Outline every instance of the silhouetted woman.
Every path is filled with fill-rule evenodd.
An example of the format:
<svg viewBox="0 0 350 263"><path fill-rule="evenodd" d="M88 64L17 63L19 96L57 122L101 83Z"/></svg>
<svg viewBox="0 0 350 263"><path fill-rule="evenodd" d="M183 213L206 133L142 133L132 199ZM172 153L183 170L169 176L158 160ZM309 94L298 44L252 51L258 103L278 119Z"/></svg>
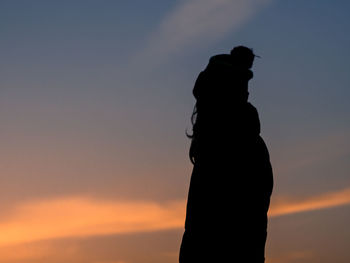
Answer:
<svg viewBox="0 0 350 263"><path fill-rule="evenodd" d="M255 55L251 49L241 46L233 49L230 54L217 55L211 58L207 67L197 78L193 92L196 102L194 112L192 116L193 132L191 136L190 159L194 165L189 190L185 225L185 229L180 250L180 263L209 262L238 262L263 263L267 229L267 216L273 185L273 177L267 148L263 140L260 136L260 124L257 110L248 101L248 82L253 76L251 69Z"/></svg>

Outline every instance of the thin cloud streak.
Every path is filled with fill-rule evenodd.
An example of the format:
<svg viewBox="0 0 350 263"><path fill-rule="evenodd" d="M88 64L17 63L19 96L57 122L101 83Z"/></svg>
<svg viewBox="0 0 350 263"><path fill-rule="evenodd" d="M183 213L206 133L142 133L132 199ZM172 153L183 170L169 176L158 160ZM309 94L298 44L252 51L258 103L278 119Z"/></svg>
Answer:
<svg viewBox="0 0 350 263"><path fill-rule="evenodd" d="M189 0L187 1L180 1L180 4L173 9L164 19L150 37L148 42L143 50L131 60L137 63L144 59L151 61L169 58L169 56L181 52L186 52L187 48L192 48L198 46L207 46L212 44L222 38L228 33L238 29L241 25L255 14L259 10L268 4L272 0Z"/></svg>
<svg viewBox="0 0 350 263"><path fill-rule="evenodd" d="M0 221L0 246L14 245L26 242L32 242L40 240L70 237L86 237L96 235L105 235L149 232L183 228L184 224L186 202L185 200L159 204L155 202L125 201L98 200L90 198L78 197L68 197L39 201L34 201L20 205L8 216ZM340 191L324 194L297 201L278 197L274 201L269 212L269 217L274 217L341 206L350 204L350 187Z"/></svg>
<svg viewBox="0 0 350 263"><path fill-rule="evenodd" d="M69 197L50 200L38 201L23 204L16 209L9 218L0 222L0 246L29 242L46 239L70 237L83 237L96 235L122 234L127 233L156 231L168 229L178 228L184 224L185 202L173 202L162 205L150 202L129 202L107 201L95 200L90 198L76 197Z"/></svg>
<svg viewBox="0 0 350 263"><path fill-rule="evenodd" d="M269 216L274 217L298 213L303 212L318 210L341 206L350 204L350 187L340 191L328 193L323 194L311 197L304 200L296 201L284 198L277 199L271 208L269 212Z"/></svg>

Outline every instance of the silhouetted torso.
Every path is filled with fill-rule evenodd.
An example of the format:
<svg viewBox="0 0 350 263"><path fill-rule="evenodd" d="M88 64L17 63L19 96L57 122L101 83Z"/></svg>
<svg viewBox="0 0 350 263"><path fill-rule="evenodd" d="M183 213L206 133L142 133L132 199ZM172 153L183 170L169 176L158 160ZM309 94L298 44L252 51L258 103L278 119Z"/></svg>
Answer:
<svg viewBox="0 0 350 263"><path fill-rule="evenodd" d="M268 151L264 142L260 135L260 123L257 111L248 101L248 82L254 74L248 69L243 69L233 63L228 55L220 55L212 57L206 69L198 76L193 93L197 100L198 115L196 121L198 135L192 142L196 151L196 160L193 169L188 197L185 230L180 251L180 263L195 262L264 262L264 250L266 238L267 220L267 215L273 184L272 169L270 164Z"/></svg>

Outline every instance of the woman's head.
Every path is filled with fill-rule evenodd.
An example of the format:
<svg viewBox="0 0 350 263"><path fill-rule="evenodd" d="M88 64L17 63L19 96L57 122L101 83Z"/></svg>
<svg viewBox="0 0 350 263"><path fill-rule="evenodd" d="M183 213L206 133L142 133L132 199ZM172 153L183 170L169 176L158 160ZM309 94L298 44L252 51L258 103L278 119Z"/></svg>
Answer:
<svg viewBox="0 0 350 263"><path fill-rule="evenodd" d="M238 46L234 48L233 48L230 53L232 59L232 63L240 67L244 68L249 69L252 67L254 59L256 56L253 52L253 50L247 47L243 46Z"/></svg>
<svg viewBox="0 0 350 263"><path fill-rule="evenodd" d="M252 66L255 55L251 49L243 46L238 46L233 49L230 55L220 55L212 57L206 69L199 74L193 90L193 94L196 99L196 103L194 109L191 120L193 125L192 130L192 135L187 135L192 141L190 151L190 158L193 164L198 159L200 152L199 147L203 142L204 135L209 133L208 128L213 123L222 122L225 116L230 112L241 107L248 102L248 81L253 77L253 73L249 70Z"/></svg>

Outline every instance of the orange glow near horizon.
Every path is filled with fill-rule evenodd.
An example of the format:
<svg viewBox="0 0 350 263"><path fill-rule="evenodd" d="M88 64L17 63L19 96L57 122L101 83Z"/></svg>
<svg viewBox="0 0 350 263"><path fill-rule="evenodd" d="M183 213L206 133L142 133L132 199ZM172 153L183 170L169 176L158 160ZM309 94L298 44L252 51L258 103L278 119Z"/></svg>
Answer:
<svg viewBox="0 0 350 263"><path fill-rule="evenodd" d="M25 242L32 242L40 240L70 237L84 237L96 235L106 235L157 231L183 228L184 224L186 200L158 204L154 202L99 200L81 197L67 197L48 200L34 201L22 204L16 208L7 218L0 221L0 246L13 245L19 244ZM296 201L284 199L276 199L271 206L269 213L269 217L274 217L302 212L324 209L343 205L350 204L350 187L340 191L312 197L304 200Z"/></svg>
<svg viewBox="0 0 350 263"><path fill-rule="evenodd" d="M269 214L270 217L274 217L302 212L318 210L350 204L350 188L347 188L336 192L327 193L315 196L299 201L295 201L283 198L277 199L276 197L276 201L271 207Z"/></svg>
<svg viewBox="0 0 350 263"><path fill-rule="evenodd" d="M83 237L95 235L121 234L126 233L156 231L160 230L178 228L184 224L184 218L185 202L173 202L162 205L150 202L135 202L99 201L87 198L77 197L70 197L41 201L39 201L23 204L16 209L10 218L6 220L0 221L0 246L47 239L70 237Z"/></svg>

